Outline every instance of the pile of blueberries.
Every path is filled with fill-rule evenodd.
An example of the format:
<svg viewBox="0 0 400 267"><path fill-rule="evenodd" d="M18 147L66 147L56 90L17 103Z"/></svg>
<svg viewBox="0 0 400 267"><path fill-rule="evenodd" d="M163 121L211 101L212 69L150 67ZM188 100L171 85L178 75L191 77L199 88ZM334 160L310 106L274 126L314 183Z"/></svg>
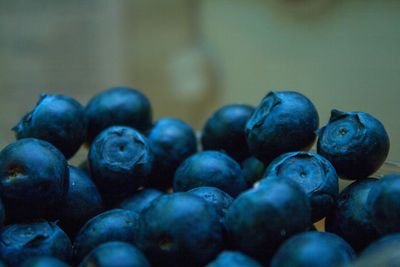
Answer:
<svg viewBox="0 0 400 267"><path fill-rule="evenodd" d="M317 110L309 99L298 92L280 91L268 93L257 107L241 104L226 105L217 110L206 122L200 136L184 121L173 118L163 118L153 123L151 103L139 90L115 86L94 96L85 107L71 97L60 95L42 95L34 110L27 113L13 129L17 140L0 151L0 266L46 267L75 266L129 267L134 266L194 266L223 267L270 266L274 267L299 266L351 266L355 260L382 254L382 249L400 245L400 230L400 174L392 174L379 179L371 177L383 164L389 151L389 139L383 125L369 113L332 111L328 124L320 129ZM67 162L83 145L88 149L87 160L75 168ZM338 177L356 181L339 193ZM312 224L325 218L325 232L318 232ZM308 152L316 141L316 152Z"/></svg>

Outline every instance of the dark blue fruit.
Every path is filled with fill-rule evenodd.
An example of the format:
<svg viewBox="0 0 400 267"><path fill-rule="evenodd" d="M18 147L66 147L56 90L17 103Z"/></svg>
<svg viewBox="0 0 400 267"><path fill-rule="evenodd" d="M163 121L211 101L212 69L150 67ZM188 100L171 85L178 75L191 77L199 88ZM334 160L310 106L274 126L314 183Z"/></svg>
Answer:
<svg viewBox="0 0 400 267"><path fill-rule="evenodd" d="M32 223L8 225L2 232L0 238L0 259L11 266L17 266L30 258L40 256L52 256L67 261L70 259L72 249L71 242L67 235L54 223L51 223L44 221Z"/></svg>
<svg viewBox="0 0 400 267"><path fill-rule="evenodd" d="M102 196L104 201L112 203L113 202L120 201L124 198L134 193L137 189L145 184L148 177L151 172L153 160L153 154L144 136L132 128L121 126L115 126L107 129L97 136L90 148L88 158L92 178L97 186Z"/></svg>
<svg viewBox="0 0 400 267"><path fill-rule="evenodd" d="M60 225L65 232L71 237L74 237L75 235L84 224L88 220L98 214L103 210L101 197L95 185L88 175L83 171L75 167L69 165L69 188L67 193L65 199L58 210L59 212L58 218L60 219Z"/></svg>
<svg viewBox="0 0 400 267"><path fill-rule="evenodd" d="M352 248L341 238L331 233L311 231L312 232L307 232L294 236L285 242L279 249L273 258L271 263L271 267L304 267L308 266L319 267L326 267L349 266L355 257L355 254Z"/></svg>
<svg viewBox="0 0 400 267"><path fill-rule="evenodd" d="M128 126L136 129L139 131L144 131L150 128L152 123L152 112L150 103L147 97L140 92L138 90L126 87L115 87L104 91L94 96L89 102L86 107L86 114L88 121L87 142L90 144L100 132L109 127L118 125L123 126Z"/></svg>
<svg viewBox="0 0 400 267"><path fill-rule="evenodd" d="M69 179L69 173L66 159L62 153L49 143L38 139L28 138L14 142L3 149L0 153L0 187L1 195L7 214L7 220L10 221L22 219L42 217L50 217L63 199L68 189Z"/></svg>
<svg viewBox="0 0 400 267"><path fill-rule="evenodd" d="M13 129L15 132L17 139L32 137L47 141L56 147L64 154L67 159L71 158L78 150L85 140L87 128L87 121L84 109L79 102L70 97L62 95L50 95L42 94L34 110L26 114L17 125Z"/></svg>
<svg viewBox="0 0 400 267"><path fill-rule="evenodd" d="M399 253L400 241L400 233L396 233L394 234L390 234L383 237L369 245L360 255L359 260L360 266L385 266L391 267L400 266L400 257Z"/></svg>
<svg viewBox="0 0 400 267"><path fill-rule="evenodd" d="M146 188L134 193L133 196L130 197L126 199L121 203L118 206L118 208L128 210L135 212L139 214L151 204L151 202L160 196L164 193L158 190L149 188Z"/></svg>
<svg viewBox="0 0 400 267"><path fill-rule="evenodd" d="M82 228L76 237L73 247L74 247L74 258L76 262L80 262L86 254L87 255L94 248L103 243L111 241L121 241L131 243L135 243L139 227L139 216L137 213L126 210L118 209L113 209L98 215L88 221Z"/></svg>
<svg viewBox="0 0 400 267"><path fill-rule="evenodd" d="M226 214L225 223L229 237L236 248L264 262L267 262L282 242L293 235L306 230L310 227L311 210L309 200L303 190L296 184L290 180L278 179L268 179L263 183L256 187L244 192L236 198L230 206Z"/></svg>
<svg viewBox="0 0 400 267"><path fill-rule="evenodd" d="M164 195L156 199L142 214L143 221L139 234L138 244L140 248L146 255L151 262L153 266L203 266L211 260L222 250L223 242L223 233L219 218L214 208L201 198L190 193L176 193L168 195Z"/></svg>
<svg viewBox="0 0 400 267"><path fill-rule="evenodd" d="M271 92L267 94L256 109L254 113L247 123L246 128L247 142L250 148L251 153L266 164L281 154L286 152L304 150L309 148L313 144L316 137L315 131L318 129L319 121L319 117L315 107L309 99L303 95L297 92L285 91L279 92Z"/></svg>
<svg viewBox="0 0 400 267"><path fill-rule="evenodd" d="M215 187L198 187L188 191L188 193L191 193L196 195L202 198L213 206L217 211L221 219L222 222L224 218L227 210L233 201L234 200L230 195L223 191Z"/></svg>
<svg viewBox="0 0 400 267"><path fill-rule="evenodd" d="M383 177L378 181L370 191L368 198L368 203L371 207L372 221L379 233L383 234L387 234L396 232L400 232L400 174L391 174Z"/></svg>
<svg viewBox="0 0 400 267"><path fill-rule="evenodd" d="M234 160L225 154L217 151L206 151L197 153L185 160L178 168L175 174L173 184L174 191L185 191L202 186L209 186L216 187L234 197L247 188L246 180L245 181L239 164Z"/></svg>
<svg viewBox="0 0 400 267"><path fill-rule="evenodd" d="M48 256L41 256L37 257L31 258L30 259L24 262L21 266L22 267L67 267L71 266L69 265L63 261L57 258Z"/></svg>
<svg viewBox="0 0 400 267"><path fill-rule="evenodd" d="M274 177L282 179L289 179L297 183L306 193L310 199L312 211L312 221L315 222L325 217L334 206L339 193L338 177L335 170L329 161L316 153L308 152L290 152L282 155L272 161L265 171L265 176L268 180L269 177Z"/></svg>
<svg viewBox="0 0 400 267"><path fill-rule="evenodd" d="M378 179L372 178L365 178L367 179L360 180L353 183L344 189L340 194L335 208L327 217L325 221L325 227L326 231L335 233L348 242L356 251L360 251L379 237L379 236L371 220L371 207L367 201L370 190L378 183Z"/></svg>
<svg viewBox="0 0 400 267"><path fill-rule="evenodd" d="M233 104L224 106L211 115L204 126L201 138L202 145L204 150L218 150L226 153L236 160L241 161L250 156L249 150L246 139L245 130L246 123L254 112L254 107L242 104Z"/></svg>
<svg viewBox="0 0 400 267"><path fill-rule="evenodd" d="M240 252L234 251L222 251L215 260L209 263L206 267L228 267L226 266L233 267L262 267L262 265L250 257Z"/></svg>
<svg viewBox="0 0 400 267"><path fill-rule="evenodd" d="M188 157L197 152L197 143L195 134L190 125L178 119L170 118L164 118L155 123L155 124L148 134L148 142L154 154L155 158L153 170L151 177L149 181L149 186L164 189L172 188L172 182L174 174L178 166Z"/></svg>
<svg viewBox="0 0 400 267"><path fill-rule="evenodd" d="M256 157L252 156L243 161L241 164L244 177L248 185L250 186L252 185L263 177L265 170L265 164L257 159Z"/></svg>
<svg viewBox="0 0 400 267"><path fill-rule="evenodd" d="M333 110L328 124L319 131L318 136L317 151L331 162L335 168L339 176L346 179L359 179L366 178L378 170L385 160L389 151L389 138L382 123L368 113L360 112L344 112Z"/></svg>
<svg viewBox="0 0 400 267"><path fill-rule="evenodd" d="M133 245L123 242L113 241L115 242L108 242L100 245L90 252L85 258L79 266L80 267L94 267L92 266L101 267L151 267L148 261L141 251Z"/></svg>

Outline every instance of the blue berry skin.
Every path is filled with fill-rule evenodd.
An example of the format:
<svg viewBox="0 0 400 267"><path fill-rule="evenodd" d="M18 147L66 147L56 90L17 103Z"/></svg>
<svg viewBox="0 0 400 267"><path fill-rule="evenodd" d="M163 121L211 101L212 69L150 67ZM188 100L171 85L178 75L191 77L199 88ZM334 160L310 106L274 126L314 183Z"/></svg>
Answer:
<svg viewBox="0 0 400 267"><path fill-rule="evenodd" d="M7 221L12 222L26 219L37 218L51 218L59 205L63 200L68 190L69 178L69 174L67 162L64 156L61 152L48 142L32 138L26 138L15 142L4 148L0 153L0 185L1 197L7 213Z"/></svg>
<svg viewBox="0 0 400 267"><path fill-rule="evenodd" d="M136 129L139 131L146 131L151 127L152 121L152 114L151 105L147 97L137 90L129 87L115 87L104 91L94 96L87 105L85 110L88 120L87 143L90 144L95 138L99 134L104 130L112 126L128 126Z"/></svg>
<svg viewBox="0 0 400 267"><path fill-rule="evenodd" d="M70 237L74 237L80 229L89 219L102 212L103 209L101 197L95 185L88 175L83 171L73 166L69 166L69 189L63 202L60 206L58 219L60 219L59 223L62 228Z"/></svg>
<svg viewBox="0 0 400 267"><path fill-rule="evenodd" d="M207 121L203 129L201 140L202 146L204 150L216 150L224 152L239 162L250 156L250 154L246 139L245 128L247 122L253 113L255 109L249 105L239 104L231 104L222 107L215 112L211 116Z"/></svg>
<svg viewBox="0 0 400 267"><path fill-rule="evenodd" d="M343 112L336 110L332 110L330 119L328 124L319 130L318 134L317 151L331 162L340 177L346 179L361 179L366 178L378 170L385 160L388 154L390 145L388 134L381 122L368 113L360 112Z"/></svg>
<svg viewBox="0 0 400 267"><path fill-rule="evenodd" d="M9 225L3 229L0 238L0 259L10 266L18 266L30 258L40 256L52 256L60 259L66 261L70 260L72 249L71 242L67 235L54 223L43 221L26 224L17 224Z"/></svg>
<svg viewBox="0 0 400 267"><path fill-rule="evenodd" d="M355 257L355 253L349 244L341 238L334 234L330 233L312 231L299 234L294 236L285 242L279 249L275 255L271 263L271 267L307 267L305 266L322 267L350 266Z"/></svg>
<svg viewBox="0 0 400 267"><path fill-rule="evenodd" d="M400 245L400 233L389 234L384 236L372 243L361 252L359 259L362 260L367 260L367 262L371 262L371 260L375 260L378 258L381 265L379 266L399 266L400 262L399 254L398 253L398 249ZM384 264L385 260L387 263L387 265ZM373 265L376 266L378 265Z"/></svg>
<svg viewBox="0 0 400 267"><path fill-rule="evenodd" d="M89 220L81 229L77 235L74 242L73 247L74 260L78 263L93 249L97 246L110 241L119 241L131 243L135 243L137 238L140 221L139 215L137 213L126 210L118 209L113 209L100 214Z"/></svg>
<svg viewBox="0 0 400 267"><path fill-rule="evenodd" d="M213 206L217 211L220 217L222 222L225 216L227 210L233 201L234 200L230 195L223 191L215 187L209 187L203 186L205 187L199 187L189 190L188 193L191 193L200 197Z"/></svg>
<svg viewBox="0 0 400 267"><path fill-rule="evenodd" d="M49 142L62 152L67 159L71 158L79 149L85 140L87 128L87 120L84 109L81 104L74 99L70 97L62 95L50 95L42 94L34 110L26 114L21 120L13 129L17 139L28 138L30 137L40 139Z"/></svg>
<svg viewBox="0 0 400 267"><path fill-rule="evenodd" d="M311 226L311 210L309 201L307 196L301 188L295 183L289 180L279 179L268 179L267 181L249 190L244 192L236 198L230 206L226 214L225 221L225 225L233 247L257 259L264 263L268 262L279 245L293 235L306 230Z"/></svg>
<svg viewBox="0 0 400 267"><path fill-rule="evenodd" d="M143 211L142 216L143 222L139 231L138 246L145 254L151 262L152 266L203 266L213 259L223 249L223 234L222 227L219 221L219 217L214 208L201 198L190 193L183 192L164 195L153 201L149 207Z"/></svg>
<svg viewBox="0 0 400 267"><path fill-rule="evenodd" d="M175 192L183 191L187 191L194 188L204 186L209 186L216 187L234 197L248 188L239 164L229 156L221 152L215 151L203 151L205 152L200 152L193 155L184 161L178 168L175 174L173 184L173 188Z"/></svg>
<svg viewBox="0 0 400 267"><path fill-rule="evenodd" d="M150 267L150 264L146 258L140 250L134 246L130 244L123 242L113 241L115 242L108 242L100 245L91 251L84 259L78 267L91 267L95 266L102 267Z"/></svg>
<svg viewBox="0 0 400 267"><path fill-rule="evenodd" d="M248 256L240 252L236 251L222 251L215 260L209 263L206 267L228 267L226 266L233 267L262 267L262 265L255 260Z"/></svg>
<svg viewBox="0 0 400 267"><path fill-rule="evenodd" d="M312 214L312 222L317 222L326 216L333 208L339 193L338 177L334 168L328 160L318 154L310 152L289 152L280 156L270 163L265 172L264 177L274 177L282 179L289 179L295 182L305 191L311 202Z"/></svg>
<svg viewBox="0 0 400 267"><path fill-rule="evenodd" d="M151 172L153 163L153 154L145 137L132 128L121 126L114 126L105 130L100 134L96 138L90 147L88 157L89 164L92 178L99 190L105 202L110 203L115 203L134 193L137 189L145 184Z"/></svg>
<svg viewBox="0 0 400 267"><path fill-rule="evenodd" d="M271 92L267 94L256 109L252 116L248 121L245 129L247 140L251 153L266 164L268 164L275 158L283 153L308 149L314 143L316 136L315 132L318 128L319 122L319 117L316 109L310 100L300 93L289 91L281 91L277 92Z"/></svg>
<svg viewBox="0 0 400 267"><path fill-rule="evenodd" d="M341 192L338 198L336 206L333 210L327 217L325 221L325 227L326 231L334 233L341 237L345 240L358 252L362 250L379 237L379 235L373 224L371 216L371 207L368 202L368 196L372 188L377 185L379 179L373 178L366 178L366 179L355 181Z"/></svg>
<svg viewBox="0 0 400 267"><path fill-rule="evenodd" d="M372 217L371 215L372 221L379 233L383 235L398 232L400 232L400 174L392 174L382 177L370 191L368 198L368 205L370 205L371 211Z"/></svg>
<svg viewBox="0 0 400 267"><path fill-rule="evenodd" d="M128 210L135 212L139 214L145 209L157 198L162 195L164 193L160 191L155 189L150 188L146 188L134 193L132 196L126 199L121 203L118 206L118 208Z"/></svg>
<svg viewBox="0 0 400 267"><path fill-rule="evenodd" d="M71 265L69 265L65 262L57 258L49 256L40 256L38 257L30 258L21 265L21 267L68 267Z"/></svg>
<svg viewBox="0 0 400 267"><path fill-rule="evenodd" d="M155 124L148 134L148 142L155 156L153 171L149 182L149 186L162 189L164 190L172 187L172 182L174 174L179 165L188 157L197 152L197 140L194 131L191 126L181 120L172 118L163 118L156 122Z"/></svg>
<svg viewBox="0 0 400 267"><path fill-rule="evenodd" d="M252 156L241 162L241 165L243 173L243 174L248 185L251 186L262 178L264 174L266 166L263 162L259 161L256 157Z"/></svg>

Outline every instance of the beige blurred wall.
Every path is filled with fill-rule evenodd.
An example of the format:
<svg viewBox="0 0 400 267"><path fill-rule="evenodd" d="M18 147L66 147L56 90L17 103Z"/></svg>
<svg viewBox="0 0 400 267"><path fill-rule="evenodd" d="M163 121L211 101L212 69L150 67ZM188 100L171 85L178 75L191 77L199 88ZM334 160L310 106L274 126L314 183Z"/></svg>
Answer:
<svg viewBox="0 0 400 267"><path fill-rule="evenodd" d="M241 102L256 105L268 91L284 89L297 90L309 96L319 109L322 126L328 119L331 108L366 111L376 115L385 125L393 142L389 159L400 160L400 129L398 121L400 85L400 2L396 0L302 0L251 0L247 1L229 0L145 0L124 0L52 1L48 0L30 1L0 0L0 146L14 140L10 129L23 114L33 107L39 92L65 93L77 97L84 105L93 94L111 86L124 84L142 89L153 103L155 118L170 116L183 118L199 129L212 111L223 104Z"/></svg>

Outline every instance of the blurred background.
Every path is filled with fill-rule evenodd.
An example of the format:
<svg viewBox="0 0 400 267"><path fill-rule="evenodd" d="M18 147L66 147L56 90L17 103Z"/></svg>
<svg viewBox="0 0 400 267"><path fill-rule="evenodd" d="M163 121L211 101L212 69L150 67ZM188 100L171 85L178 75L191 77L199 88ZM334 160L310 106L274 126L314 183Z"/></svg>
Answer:
<svg viewBox="0 0 400 267"><path fill-rule="evenodd" d="M348 111L363 111L371 113L383 122L391 138L390 160L400 160L400 104L400 1L396 0L224 0L109 0L63 1L42 0L34 1L0 0L0 147L14 140L11 129L23 115L34 107L40 92L68 94L84 104L96 93L113 86L125 85L141 89L151 99L155 119L162 117L178 117L192 124L199 131L209 115L222 105L230 103L245 103L255 105L271 90L296 90L308 96L319 110L321 126L327 123L332 108Z"/></svg>

